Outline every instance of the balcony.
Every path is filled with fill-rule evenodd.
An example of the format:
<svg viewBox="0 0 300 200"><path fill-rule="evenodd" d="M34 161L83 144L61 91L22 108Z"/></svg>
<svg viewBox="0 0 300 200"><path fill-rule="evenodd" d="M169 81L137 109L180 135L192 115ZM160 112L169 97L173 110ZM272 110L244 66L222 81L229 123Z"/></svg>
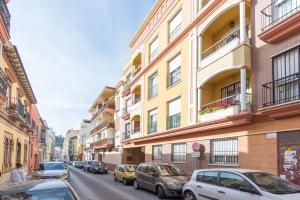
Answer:
<svg viewBox="0 0 300 200"><path fill-rule="evenodd" d="M270 43L274 43L279 41L289 35L294 33L298 33L300 29L300 0L275 0L261 11L261 27L262 32L259 36L259 38L266 42Z"/></svg>
<svg viewBox="0 0 300 200"><path fill-rule="evenodd" d="M126 107L122 109L122 119L124 120L128 120L130 118L130 114L128 108L129 107Z"/></svg>
<svg viewBox="0 0 300 200"><path fill-rule="evenodd" d="M105 101L104 103L98 106L98 110L97 111L93 116L91 120L93 120L97 117L104 111L107 109L108 110L113 110L115 109L115 105L114 101Z"/></svg>
<svg viewBox="0 0 300 200"><path fill-rule="evenodd" d="M102 130L109 128L114 128L114 122L111 122L105 121L101 123L100 124L90 131L90 135L93 135L97 133Z"/></svg>
<svg viewBox="0 0 300 200"><path fill-rule="evenodd" d="M148 125L148 132L149 134L157 132L157 121L153 121L155 122L150 122Z"/></svg>
<svg viewBox="0 0 300 200"><path fill-rule="evenodd" d="M124 84L124 88L122 93L123 97L126 96L128 96L130 93L130 81L132 80L129 79L128 78Z"/></svg>
<svg viewBox="0 0 300 200"><path fill-rule="evenodd" d="M95 149L107 148L111 148L114 147L114 138L105 138L107 139L103 139L96 142L91 143L90 146Z"/></svg>
<svg viewBox="0 0 300 200"><path fill-rule="evenodd" d="M179 113L168 117L167 120L167 129L171 129L180 127L181 123L181 113Z"/></svg>
<svg viewBox="0 0 300 200"><path fill-rule="evenodd" d="M262 105L264 108L281 104L283 104L291 102L298 100L300 100L300 73L296 73L291 75L266 83L262 85L262 92L263 100Z"/></svg>
<svg viewBox="0 0 300 200"><path fill-rule="evenodd" d="M236 94L229 97L218 100L201 106L201 110L199 113L199 121L201 122L205 122L217 120L221 119L237 114L241 112L240 99L240 94ZM247 105L251 106L250 105L251 101L251 95L247 93Z"/></svg>
<svg viewBox="0 0 300 200"><path fill-rule="evenodd" d="M3 19L8 33L10 32L10 20L11 18L10 13L6 4L5 0L0 0L0 11L2 19Z"/></svg>
<svg viewBox="0 0 300 200"><path fill-rule="evenodd" d="M21 122L25 122L25 107L21 102L21 101L13 97L8 97L6 101L6 109L10 117L14 118L15 119L19 119L20 121Z"/></svg>

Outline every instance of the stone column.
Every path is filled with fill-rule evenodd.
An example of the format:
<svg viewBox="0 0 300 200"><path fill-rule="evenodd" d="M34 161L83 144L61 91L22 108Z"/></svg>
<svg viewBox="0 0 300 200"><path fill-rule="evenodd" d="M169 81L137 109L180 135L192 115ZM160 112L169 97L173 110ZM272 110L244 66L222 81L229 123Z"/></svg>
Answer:
<svg viewBox="0 0 300 200"><path fill-rule="evenodd" d="M243 0L239 3L240 20L240 43L246 42L246 15L245 10L246 8L245 1Z"/></svg>

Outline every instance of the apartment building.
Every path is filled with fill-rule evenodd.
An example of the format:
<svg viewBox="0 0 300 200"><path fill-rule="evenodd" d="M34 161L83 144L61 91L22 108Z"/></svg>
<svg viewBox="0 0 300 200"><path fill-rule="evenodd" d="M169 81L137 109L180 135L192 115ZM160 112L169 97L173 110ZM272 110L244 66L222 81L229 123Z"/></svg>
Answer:
<svg viewBox="0 0 300 200"><path fill-rule="evenodd" d="M9 41L10 37L10 14L5 1L1 0L0 3L0 37L1 55L0 78L0 149L2 150L0 154L0 167L1 174L0 179L0 183L6 182L9 176L9 172L15 167L16 163L22 163L26 172L30 164L29 156L30 148L30 142L31 136L34 132L32 126L30 110L32 105L37 103L20 56L17 47L15 46Z"/></svg>
<svg viewBox="0 0 300 200"><path fill-rule="evenodd" d="M116 164L120 164L119 153L115 148L115 124L114 120L115 112L115 88L106 86L101 92L96 99L88 111L92 114L91 121L93 124L93 128L90 132L90 136L93 138L93 142L89 145L92 149L93 156L96 160L104 162L107 166L111 170L115 168Z"/></svg>
<svg viewBox="0 0 300 200"><path fill-rule="evenodd" d="M55 148L54 150L55 144L55 133L53 129L52 128L48 128L48 131L46 137L46 153L44 162L45 161L53 161L54 159L54 152Z"/></svg>
<svg viewBox="0 0 300 200"><path fill-rule="evenodd" d="M79 141L80 147L79 156L79 160L83 161L88 160L87 157L88 157L87 155L88 149L86 149L91 146L89 146L87 147L87 141L89 136L90 138L90 132L93 126L90 120L83 120L83 122L81 124L79 132Z"/></svg>
<svg viewBox="0 0 300 200"><path fill-rule="evenodd" d="M148 14L129 45L132 52L130 60L123 70L123 87L121 100L123 107L121 126L123 133L123 162L136 163L147 161L172 162L190 174L195 168L222 167L238 167L258 169L280 175L299 184L299 179L291 175L296 173L296 157L299 146L298 138L300 122L298 105L299 95L298 75L299 71L299 0L275 1L225 0L158 0ZM138 117L133 108L136 92L141 100ZM139 124L139 133L135 135L135 124Z"/></svg>
<svg viewBox="0 0 300 200"><path fill-rule="evenodd" d="M63 150L63 158L64 160L73 161L77 161L79 157L79 151L80 147L79 142L79 130L73 129L71 129L67 131L64 137Z"/></svg>

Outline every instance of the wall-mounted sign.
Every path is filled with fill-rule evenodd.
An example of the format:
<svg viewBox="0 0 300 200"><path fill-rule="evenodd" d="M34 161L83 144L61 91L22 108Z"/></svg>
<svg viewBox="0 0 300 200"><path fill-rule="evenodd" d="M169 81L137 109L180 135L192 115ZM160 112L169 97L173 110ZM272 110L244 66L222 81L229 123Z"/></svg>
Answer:
<svg viewBox="0 0 300 200"><path fill-rule="evenodd" d="M200 151L198 152L192 152L191 155L192 158L199 158L200 156Z"/></svg>
<svg viewBox="0 0 300 200"><path fill-rule="evenodd" d="M275 132L270 132L268 133L267 134L267 138L270 139L277 138L277 133Z"/></svg>

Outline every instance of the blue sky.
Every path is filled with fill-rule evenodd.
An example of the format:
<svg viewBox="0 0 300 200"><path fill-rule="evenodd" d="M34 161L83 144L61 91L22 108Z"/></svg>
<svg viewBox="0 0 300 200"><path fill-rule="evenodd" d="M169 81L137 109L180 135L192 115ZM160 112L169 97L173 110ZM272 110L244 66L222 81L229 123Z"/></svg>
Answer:
<svg viewBox="0 0 300 200"><path fill-rule="evenodd" d="M79 128L82 119L91 118L87 110L102 89L106 85L115 85L121 76L123 66L130 53L128 45L132 37L155 1L155 0L52 0L11 0L8 6L12 17L11 24L11 40L17 46L21 56L32 86L38 101L38 106L40 113L47 121L49 126L53 127L57 134L64 134L69 128Z"/></svg>

